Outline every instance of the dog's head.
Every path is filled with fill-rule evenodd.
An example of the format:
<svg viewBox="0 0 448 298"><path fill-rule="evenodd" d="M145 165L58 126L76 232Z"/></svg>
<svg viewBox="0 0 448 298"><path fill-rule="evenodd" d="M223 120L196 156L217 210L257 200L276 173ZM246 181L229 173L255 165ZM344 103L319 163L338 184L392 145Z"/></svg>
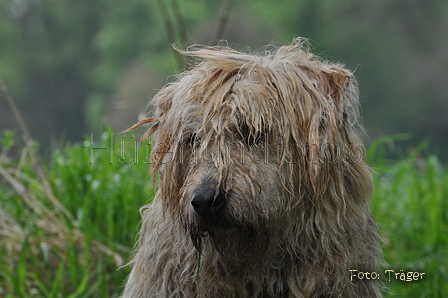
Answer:
<svg viewBox="0 0 448 298"><path fill-rule="evenodd" d="M258 246L274 233L279 235L294 223L296 233L307 233L323 224L322 217L331 216L332 220L341 222L357 200L365 200L370 191L369 173L363 160L364 148L355 135L358 106L358 93L352 73L339 65L322 61L304 49L303 44L299 43L282 47L273 53L262 55L248 55L226 48L201 48L183 53L200 59L201 63L179 75L176 81L166 85L152 100L157 109L154 116L136 124L153 123L144 138L156 133L151 158L153 176L160 174L160 197L164 202L165 209L184 224L197 244L204 235L209 235L214 244L234 242L223 238L235 238L249 240Z"/></svg>

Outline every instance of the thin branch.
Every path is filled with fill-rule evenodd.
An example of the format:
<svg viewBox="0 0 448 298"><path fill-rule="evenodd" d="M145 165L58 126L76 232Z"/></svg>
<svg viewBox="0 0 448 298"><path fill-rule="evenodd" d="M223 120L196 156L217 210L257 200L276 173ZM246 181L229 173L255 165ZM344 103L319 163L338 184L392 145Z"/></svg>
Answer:
<svg viewBox="0 0 448 298"><path fill-rule="evenodd" d="M218 26L213 39L211 42L212 44L217 42L222 39L224 34L225 28L228 22L229 17L233 0L224 0L221 11Z"/></svg>
<svg viewBox="0 0 448 298"><path fill-rule="evenodd" d="M13 114L16 119L18 123L20 128L24 134L27 142L32 142L32 138L30 133L22 116L17 106L11 96L7 87L4 83L2 79L0 77L0 89L1 91L4 95L13 113Z"/></svg>
<svg viewBox="0 0 448 298"><path fill-rule="evenodd" d="M165 28L167 32L170 44L175 44L176 42L176 38L174 30L173 23L170 18L168 10L166 5L165 4L164 0L156 0L161 14L164 22ZM173 54L174 54L178 64L181 66L184 64L183 59L177 51L173 48Z"/></svg>
<svg viewBox="0 0 448 298"><path fill-rule="evenodd" d="M183 16L180 9L179 2L178 0L172 0L171 2L174 14L177 21L178 26L178 30L182 45L186 46L187 44L188 46L188 40L186 27Z"/></svg>

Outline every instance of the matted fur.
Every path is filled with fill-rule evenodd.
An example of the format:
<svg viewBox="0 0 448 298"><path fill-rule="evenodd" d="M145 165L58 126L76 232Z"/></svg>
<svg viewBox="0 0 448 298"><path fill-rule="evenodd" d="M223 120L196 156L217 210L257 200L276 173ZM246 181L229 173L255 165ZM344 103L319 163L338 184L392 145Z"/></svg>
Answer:
<svg viewBox="0 0 448 298"><path fill-rule="evenodd" d="M201 61L193 68L180 74L175 82L167 84L152 100L157 109L155 115L136 124L134 128L146 123L153 123L144 138L155 135L151 157L153 178L160 174L159 188L152 204L145 206L138 248L132 263L133 268L123 294L124 298L163 297L381 297L378 282L363 280L350 280L350 270L379 273L380 250L375 225L368 207L372 186L369 170L364 161L364 147L355 134L358 106L358 93L352 73L341 65L325 62L310 53L299 40L291 45L280 47L275 52L258 55L243 54L228 48L197 48L183 53L197 58ZM205 186L216 188L215 196L225 195L225 209L219 219L205 219L198 216L191 205L192 196Z"/></svg>

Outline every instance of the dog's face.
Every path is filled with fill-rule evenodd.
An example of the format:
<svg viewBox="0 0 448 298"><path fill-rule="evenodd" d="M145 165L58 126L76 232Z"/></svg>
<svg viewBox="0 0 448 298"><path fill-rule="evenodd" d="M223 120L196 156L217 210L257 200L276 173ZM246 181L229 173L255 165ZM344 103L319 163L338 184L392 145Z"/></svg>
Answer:
<svg viewBox="0 0 448 298"><path fill-rule="evenodd" d="M357 95L348 71L339 66L320 62L297 46L281 47L275 55L260 57L242 54L229 50L200 50L186 53L206 59L196 67L180 75L177 81L164 87L153 100L157 110L154 118L146 122L155 122L148 135L158 130L152 153L152 167L153 175L160 171L160 195L166 210L182 223L189 232L196 246L200 245L201 239L208 237L221 252L238 249L254 251L267 249L270 236L282 237L282 231L288 223L302 217L303 226L295 224L298 229L307 229L306 223L311 214L303 214L301 210L310 210L309 204L317 205L326 203L314 201L330 192L338 196L342 202L329 202L329 204L345 204L344 199L347 191L358 191L359 187L346 184L351 175L366 175L362 158L364 149L353 133L353 115L356 111Z"/></svg>
<svg viewBox="0 0 448 298"><path fill-rule="evenodd" d="M280 212L275 208L284 205L285 189L281 187L279 146L281 139L279 117L274 114L280 111L275 101L278 94L275 84L268 78L261 78L257 69L241 68L230 71L224 71L217 67L211 70L209 65L203 65L204 68L194 69L185 75L177 84L192 88L182 93L177 93L176 82L171 86L174 97L161 97L158 106L171 105L166 111L159 110L161 117L158 141L169 144L167 149L170 153L164 156L160 166L162 191L166 182L167 193L175 190L178 195L167 197L162 195L168 209L178 217L191 234L193 241L197 247L204 236L209 237L222 252L236 250L226 245L238 246L238 250L246 249L249 240L253 247L260 247L261 243L267 243L268 226L272 224ZM179 177L179 181L173 181L172 177ZM227 241L231 239L237 239L240 241Z"/></svg>

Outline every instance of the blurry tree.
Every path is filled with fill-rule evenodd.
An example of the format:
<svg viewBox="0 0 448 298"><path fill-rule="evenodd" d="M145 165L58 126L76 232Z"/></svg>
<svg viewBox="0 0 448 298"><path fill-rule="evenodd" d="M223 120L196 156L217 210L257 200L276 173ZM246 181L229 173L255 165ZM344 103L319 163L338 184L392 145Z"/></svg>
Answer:
<svg viewBox="0 0 448 298"><path fill-rule="evenodd" d="M14 95L18 94L19 103L25 113L28 125L32 127L33 135L43 139L45 136L66 134L74 139L80 139L85 132L85 125L83 112L85 100L91 86L91 76L89 72L97 57L92 41L98 30L98 13L101 8L101 1L96 0L88 1L35 1L16 0L12 1L2 1L1 29L1 41L2 60L1 75L5 77L7 83L11 82Z"/></svg>
<svg viewBox="0 0 448 298"><path fill-rule="evenodd" d="M105 113L107 104L113 99L113 94L119 84L120 73L130 64L140 63L155 72L172 73L177 67L168 50L170 46L155 2L145 0L125 1L113 0L104 1L94 0L89 1L51 0L0 0L0 74L5 80L23 112L34 137L46 143L52 138L56 140L61 136L74 141L81 140L86 133L99 130L100 116ZM184 10L186 27L212 9L218 10L220 4L213 1L195 1L193 5L178 7ZM1 114L8 115L5 109Z"/></svg>
<svg viewBox="0 0 448 298"><path fill-rule="evenodd" d="M106 1L92 0L0 0L0 72L24 114L34 136L42 140L63 135L72 140L78 140L86 133L101 130L101 117L113 107L129 106L129 98L141 98L133 106L139 106L150 97L151 91L163 85L166 75L175 73L181 69L170 48L170 43L176 41L181 49L192 43L215 43L222 9L227 4L232 4L225 32L221 33L230 45L239 44L256 48L267 43L282 44L289 43L296 35L310 38L314 51L332 60L339 60L355 71L359 79L365 126L372 137L384 134L411 132L416 143L426 136L438 140L439 144L448 145L448 93L445 80L448 75L448 2L444 0L381 0L377 1L343 0L304 1L286 0L235 1L161 0ZM2 101L0 107L0 125L12 125ZM123 109L108 114L108 119L124 117ZM167 34L166 19L171 20L173 35Z"/></svg>

